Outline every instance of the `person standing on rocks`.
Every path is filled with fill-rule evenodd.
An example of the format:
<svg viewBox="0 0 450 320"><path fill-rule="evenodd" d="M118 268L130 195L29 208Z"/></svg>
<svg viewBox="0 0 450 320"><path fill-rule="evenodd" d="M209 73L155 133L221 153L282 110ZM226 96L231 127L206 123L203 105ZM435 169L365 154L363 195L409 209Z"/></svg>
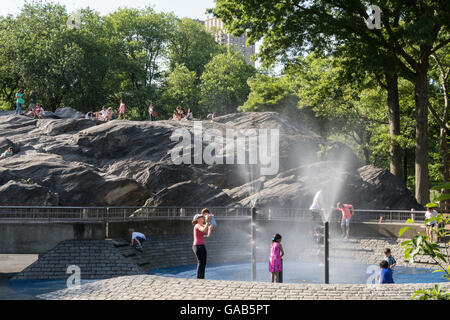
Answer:
<svg viewBox="0 0 450 320"><path fill-rule="evenodd" d="M193 219L192 224L194 226L193 231L193 235L194 239L192 248L197 260L197 279L205 279L205 273L207 257L207 253L205 245L205 241L204 237L210 235L211 229L211 225L208 221L205 225L205 217L201 214L196 214Z"/></svg>
<svg viewBox="0 0 450 320"><path fill-rule="evenodd" d="M16 95L16 109L15 114L21 115L20 114L22 113L22 109L24 102L24 92L21 88Z"/></svg>
<svg viewBox="0 0 450 320"><path fill-rule="evenodd" d="M122 120L121 119L122 116L124 121L125 119L125 108L126 106L123 100L121 100L120 103L119 109L119 113L118 120Z"/></svg>
<svg viewBox="0 0 450 320"><path fill-rule="evenodd" d="M157 116L156 115L155 108L152 102L151 101L148 109L150 120L151 121L155 121Z"/></svg>

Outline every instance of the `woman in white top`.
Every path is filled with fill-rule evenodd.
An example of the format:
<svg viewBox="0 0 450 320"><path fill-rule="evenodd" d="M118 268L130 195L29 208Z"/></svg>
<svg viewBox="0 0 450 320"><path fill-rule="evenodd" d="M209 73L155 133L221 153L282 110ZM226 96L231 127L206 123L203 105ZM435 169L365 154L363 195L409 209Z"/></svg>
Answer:
<svg viewBox="0 0 450 320"><path fill-rule="evenodd" d="M429 238L430 242L434 242L433 239L433 230L437 223L435 222L437 221L431 221L426 224L426 233ZM425 215L426 220L433 218L439 215L438 214L438 213L434 208L428 207L426 212Z"/></svg>

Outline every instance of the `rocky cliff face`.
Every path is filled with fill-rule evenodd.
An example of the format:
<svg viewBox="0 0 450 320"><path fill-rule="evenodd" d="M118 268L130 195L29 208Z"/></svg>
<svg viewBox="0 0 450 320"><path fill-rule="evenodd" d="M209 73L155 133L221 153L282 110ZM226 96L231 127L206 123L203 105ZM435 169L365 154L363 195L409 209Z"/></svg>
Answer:
<svg viewBox="0 0 450 320"><path fill-rule="evenodd" d="M342 201L352 203L356 208L393 209L403 209L420 208L404 184L389 173L371 166L362 167L353 152L345 145L324 139L301 125L292 122L276 113L240 113L218 117L216 122L202 121L203 131L214 129L218 140L225 147L216 149L216 155L225 154L229 147L226 132L245 133L244 137L237 135L236 141L248 141L259 134L259 129L279 129L278 170L270 175L261 175L261 165L251 164L249 143L240 144L236 142L233 155L245 150L246 158L245 164L227 164L225 157L224 164L175 164L172 159L174 154L184 155L179 151L181 139L170 139L174 132L188 133L192 137L191 141L184 141L186 149L189 145L194 151L195 131L194 122L182 121L133 122L116 120L106 124L83 119L81 114L67 108L48 115L47 119L37 120L9 114L0 114L0 152L4 151L8 145L15 147L15 155L7 160L0 160L0 205L121 206L249 206L256 200L258 206L309 208L313 196L319 188L323 188L329 201ZM205 135L200 143L200 152L208 153L211 143ZM193 151L186 159L196 159Z"/></svg>

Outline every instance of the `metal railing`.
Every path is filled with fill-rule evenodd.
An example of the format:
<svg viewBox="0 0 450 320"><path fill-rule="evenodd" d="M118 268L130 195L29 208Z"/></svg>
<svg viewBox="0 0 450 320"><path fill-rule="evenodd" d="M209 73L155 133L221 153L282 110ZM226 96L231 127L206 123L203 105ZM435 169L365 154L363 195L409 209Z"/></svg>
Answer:
<svg viewBox="0 0 450 320"><path fill-rule="evenodd" d="M21 221L62 222L85 221L93 222L110 221L146 220L158 218L181 219L191 219L195 214L200 213L203 207L101 207L18 207L0 206L0 221ZM215 207L210 209L216 217L227 218L246 218L250 217L250 208L238 207L239 208L225 207Z"/></svg>
<svg viewBox="0 0 450 320"><path fill-rule="evenodd" d="M425 221L425 211L395 210L378 210L354 209L355 214L351 217L351 222L355 223L362 222L394 222L403 223L410 219L414 220L416 222L421 223ZM258 210L258 219L279 220L310 220L312 214L309 209L293 208L266 208ZM342 216L340 211L333 210L328 213L330 214L329 221L332 222L340 222Z"/></svg>
<svg viewBox="0 0 450 320"><path fill-rule="evenodd" d="M110 221L148 220L161 218L174 219L191 219L195 214L199 213L204 207L30 207L14 207L0 206L0 221L25 221L58 222L89 221L93 222ZM371 210L355 209L355 213L350 222L396 222L400 223L410 219L420 223L425 221L425 211L389 210ZM259 208L257 211L257 219L294 221L311 220L311 213L309 209L301 208ZM210 211L219 219L246 219L250 218L251 212L251 208L239 207L209 207ZM336 222L341 220L341 213L338 211L331 211L329 222Z"/></svg>

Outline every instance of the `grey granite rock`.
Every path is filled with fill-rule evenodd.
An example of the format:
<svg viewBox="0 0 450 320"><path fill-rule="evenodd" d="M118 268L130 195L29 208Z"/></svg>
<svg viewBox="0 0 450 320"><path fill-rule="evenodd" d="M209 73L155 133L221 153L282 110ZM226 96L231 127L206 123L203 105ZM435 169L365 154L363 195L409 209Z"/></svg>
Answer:
<svg viewBox="0 0 450 320"><path fill-rule="evenodd" d="M202 121L203 130L214 129L224 134L230 129L239 130L254 137L260 129L279 129L279 169L271 175L263 176L259 165L239 164L174 164L171 155L178 154L179 140L171 138L176 130L183 130L191 136L191 150L194 150L194 121L169 121L141 122L116 120L104 123L84 119L82 114L73 109L63 108L56 111L54 115L64 119L36 119L12 115L0 117L0 148L12 144L17 151L12 158L0 161L0 185L8 185L0 195L0 204L19 205L53 204L58 198L58 204L66 206L121 206L132 205L185 206L249 206L256 197L259 206L277 206L299 208L308 208L315 193L321 186L327 189L328 198L352 203L356 208L391 209L403 209L420 208L404 184L386 171L370 166L361 167L361 163L349 147L341 143L325 139L310 130L303 124L295 123L275 112L232 114L220 117L214 121ZM25 192L31 187L19 184L23 180L31 180L38 191L36 198L31 197L13 201L17 187ZM250 147L246 143L241 150L248 152ZM203 152L210 142L203 140Z"/></svg>

